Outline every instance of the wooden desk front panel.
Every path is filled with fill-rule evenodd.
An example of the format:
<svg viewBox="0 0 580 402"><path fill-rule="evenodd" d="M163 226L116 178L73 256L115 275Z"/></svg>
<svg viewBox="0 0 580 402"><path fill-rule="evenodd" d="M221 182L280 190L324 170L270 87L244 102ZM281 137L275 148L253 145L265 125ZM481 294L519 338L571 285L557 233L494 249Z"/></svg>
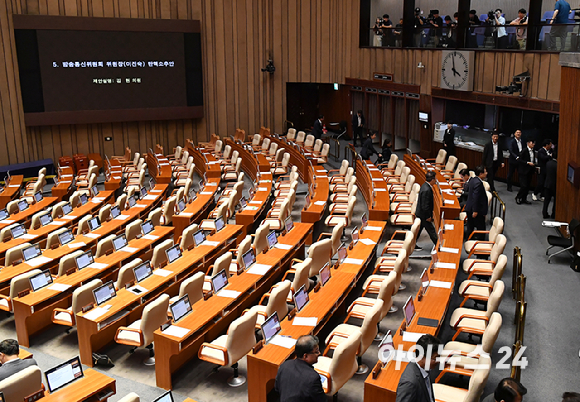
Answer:
<svg viewBox="0 0 580 402"><path fill-rule="evenodd" d="M51 188L51 192L52 196L57 198L57 202L62 201L65 197L68 198L68 196L71 191L71 187L74 176L74 171L72 167L68 166L60 167L58 174L58 185L56 185ZM106 187L105 185L105 190L110 190Z"/></svg>
<svg viewBox="0 0 580 402"><path fill-rule="evenodd" d="M356 164L356 169L357 185L367 203L368 211L368 218L372 220L388 221L390 210L390 200L386 182L383 177L381 172L370 160L366 161L366 167L361 161L357 159Z"/></svg>
<svg viewBox="0 0 580 402"><path fill-rule="evenodd" d="M159 156L149 153L147 153L146 158L147 167L149 172L150 177L154 177L156 183L160 183L167 184L171 182L172 174L172 168L167 158L163 155Z"/></svg>
<svg viewBox="0 0 580 402"><path fill-rule="evenodd" d="M313 168L316 170L316 179L314 192L312 196L310 204L306 206L306 209L303 209L301 213L301 222L315 223L321 220L328 204L329 192L329 179L327 175L327 171L321 166L317 166ZM313 173L309 165L308 170L308 177L312 182ZM316 205L317 202L324 202L324 205Z"/></svg>
<svg viewBox="0 0 580 402"><path fill-rule="evenodd" d="M0 209L4 208L8 203L14 199L18 198L20 193L20 189L23 183L23 175L14 175L16 176L11 176L10 181L7 186L6 183L4 189L0 194Z"/></svg>

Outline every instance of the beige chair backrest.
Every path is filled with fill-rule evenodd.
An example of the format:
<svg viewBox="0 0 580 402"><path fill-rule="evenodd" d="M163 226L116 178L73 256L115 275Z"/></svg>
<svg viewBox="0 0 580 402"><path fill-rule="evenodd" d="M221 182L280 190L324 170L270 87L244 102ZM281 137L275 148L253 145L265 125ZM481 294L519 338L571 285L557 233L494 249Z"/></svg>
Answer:
<svg viewBox="0 0 580 402"><path fill-rule="evenodd" d="M450 155L445 166L444 170L452 171L454 170L458 160L456 156Z"/></svg>
<svg viewBox="0 0 580 402"><path fill-rule="evenodd" d="M41 223L40 220L41 216L46 215L50 215L50 213L46 211L41 211L39 212L34 214L31 219L30 229L36 229L41 227Z"/></svg>
<svg viewBox="0 0 580 402"><path fill-rule="evenodd" d="M140 402L140 398L139 397L136 393L132 392L117 401L119 402Z"/></svg>
<svg viewBox="0 0 580 402"><path fill-rule="evenodd" d="M6 205L7 212L11 215L17 214L19 212L18 203L20 200L18 199L8 202Z"/></svg>
<svg viewBox="0 0 580 402"><path fill-rule="evenodd" d="M181 235L180 246L181 250L188 250L188 249L194 242L193 235L197 232L199 228L199 224L191 224L184 229Z"/></svg>
<svg viewBox="0 0 580 402"><path fill-rule="evenodd" d="M478 360L477 367L474 372L470 379L469 384L468 391L464 398L463 402L478 402L480 399L488 379L491 367L491 358L487 355L482 354Z"/></svg>
<svg viewBox="0 0 580 402"><path fill-rule="evenodd" d="M394 153L392 153L390 158L388 162L387 168L390 169L394 169L398 161L398 155Z"/></svg>
<svg viewBox="0 0 580 402"><path fill-rule="evenodd" d="M144 163L145 163L144 158L139 158L137 164L136 163L135 168L137 171L141 170L142 167Z"/></svg>
<svg viewBox="0 0 580 402"><path fill-rule="evenodd" d="M160 329L158 328L168 320L167 313L169 306L169 301L170 297L166 294L163 294L153 301L144 308L140 325L140 328L143 334L144 343L143 346L150 345L153 341L153 335L155 330Z"/></svg>
<svg viewBox="0 0 580 402"><path fill-rule="evenodd" d="M252 142L252 146L259 146L261 141L261 137L260 134L254 134Z"/></svg>
<svg viewBox="0 0 580 402"><path fill-rule="evenodd" d="M315 139L314 135L310 134L309 133L306 137L304 144L305 147L311 147L314 145Z"/></svg>
<svg viewBox="0 0 580 402"><path fill-rule="evenodd" d="M407 179L407 178L410 174L410 168L406 166L402 169L402 171L399 180L400 183L406 183Z"/></svg>
<svg viewBox="0 0 580 402"><path fill-rule="evenodd" d="M376 299L375 303L371 309L366 314L363 320L362 324L360 328L361 334L361 341L359 350L358 355L361 356L365 353L368 348L372 343L377 334L378 330L377 324L383 317L382 315L384 302L380 299Z"/></svg>
<svg viewBox="0 0 580 402"><path fill-rule="evenodd" d="M352 223L352 215L356 202L356 197L351 197L348 201L347 209L345 214L348 219L349 225L351 221Z"/></svg>
<svg viewBox="0 0 580 402"><path fill-rule="evenodd" d="M116 283L116 288L121 289L131 282L136 280L133 269L140 265L143 261L139 258L137 258L122 266L119 271Z"/></svg>
<svg viewBox="0 0 580 402"><path fill-rule="evenodd" d="M274 157L275 156L278 149L278 144L275 142L271 142L270 145L268 152L268 155L272 157Z"/></svg>
<svg viewBox="0 0 580 402"><path fill-rule="evenodd" d="M257 319L257 313L253 312L250 312L235 320L231 323L228 329L226 344L228 359L228 364L232 365L246 355L253 347L256 343L255 330L255 326Z"/></svg>
<svg viewBox="0 0 580 402"><path fill-rule="evenodd" d="M435 162L437 164L443 164L445 160L447 153L444 149L440 149L437 155Z"/></svg>
<svg viewBox="0 0 580 402"><path fill-rule="evenodd" d="M396 165L394 175L400 176L403 168L404 168L406 164L403 160L399 160Z"/></svg>
<svg viewBox="0 0 580 402"><path fill-rule="evenodd" d="M281 162L283 158L283 156L285 152L285 148L278 148L275 154L274 162Z"/></svg>
<svg viewBox="0 0 580 402"><path fill-rule="evenodd" d="M281 221L283 226L285 219L291 214L290 202L290 198L286 198L283 202L280 208L279 220Z"/></svg>
<svg viewBox="0 0 580 402"><path fill-rule="evenodd" d="M502 315L498 312L493 312L488 324L483 334L481 342L481 346L482 350L486 353L491 354L494 345L498 337L501 328L502 322Z"/></svg>
<svg viewBox="0 0 580 402"><path fill-rule="evenodd" d="M69 202L72 208L77 208L79 204L80 193L78 191L74 191L69 198Z"/></svg>
<svg viewBox="0 0 580 402"><path fill-rule="evenodd" d="M314 144L313 151L316 152L320 152L320 149L321 151L323 145L323 141L321 139L317 139Z"/></svg>
<svg viewBox="0 0 580 402"><path fill-rule="evenodd" d="M113 244L112 241L116 236L117 235L113 234L102 239L97 243L97 247L96 251L95 258L98 258L103 256L107 254L110 250L114 250Z"/></svg>
<svg viewBox="0 0 580 402"><path fill-rule="evenodd" d="M20 259L23 259L23 250L26 248L31 246L31 243L27 242L26 242L19 245L13 247L7 250L5 254L5 266L8 266L13 265L14 262Z"/></svg>
<svg viewBox="0 0 580 402"><path fill-rule="evenodd" d="M88 185L88 189L90 189L97 184L97 175L94 173L92 173L89 178ZM98 167L97 168L98 170Z"/></svg>
<svg viewBox="0 0 580 402"><path fill-rule="evenodd" d="M110 217L111 213L111 204L107 204L101 208L100 209L98 214L100 222L106 222L109 217Z"/></svg>
<svg viewBox="0 0 580 402"><path fill-rule="evenodd" d="M181 283L179 291L179 297L182 297L187 294L189 298L190 304L193 305L198 301L203 299L203 290L204 278L205 276L203 272L197 272L192 276L186 279Z"/></svg>
<svg viewBox="0 0 580 402"><path fill-rule="evenodd" d="M76 235L80 235L84 232L88 232L90 231L89 222L93 217L89 214L82 217L79 221L76 232Z"/></svg>
<svg viewBox="0 0 580 402"><path fill-rule="evenodd" d="M138 163L140 159L140 153L136 152L133 159L133 164L135 167Z"/></svg>
<svg viewBox="0 0 580 402"><path fill-rule="evenodd" d="M236 150L234 150L232 154L231 161L232 164L235 164L239 158L239 152Z"/></svg>
<svg viewBox="0 0 580 402"><path fill-rule="evenodd" d="M267 151L270 145L270 141L271 142L269 138L264 138L264 141L263 139L261 149L263 153Z"/></svg>
<svg viewBox="0 0 580 402"><path fill-rule="evenodd" d="M184 187L180 187L179 189L178 187L176 194L175 193L176 203L178 203L185 195L185 189Z"/></svg>
<svg viewBox="0 0 580 402"><path fill-rule="evenodd" d="M352 167L348 167L347 170L346 174L344 178L344 182L346 183L350 182L352 177L353 177L354 173L354 169Z"/></svg>
<svg viewBox="0 0 580 402"><path fill-rule="evenodd" d="M489 236L489 241L494 242L496 241L498 235L503 233L504 226L504 222L502 218L498 217L495 217L493 221L493 225L490 229Z"/></svg>
<svg viewBox="0 0 580 402"><path fill-rule="evenodd" d="M10 299L13 300L17 297L19 293L26 290L26 289L30 289L30 283L29 279L34 276L43 272L39 269L34 269L28 272L18 275L11 279L10 284Z"/></svg>
<svg viewBox="0 0 580 402"><path fill-rule="evenodd" d="M19 402L24 401L26 397L39 390L42 388L42 374L41 369L35 365L34 366L30 366L14 374L0 382L0 389L4 395L4 400L7 402Z"/></svg>
<svg viewBox="0 0 580 402"><path fill-rule="evenodd" d="M228 202L224 202L216 207L216 214L215 216L217 220L218 217L224 217L224 222L227 222L228 216L228 208L230 204L230 200L226 201Z"/></svg>
<svg viewBox="0 0 580 402"><path fill-rule="evenodd" d="M287 139L291 141L293 141L296 137L296 129L294 128L289 128L287 134Z"/></svg>
<svg viewBox="0 0 580 402"><path fill-rule="evenodd" d="M251 248L252 244L252 237L248 234L240 243L238 247L238 250L236 256L236 262L238 266L239 267L243 267L245 268L243 261L243 254L245 253Z"/></svg>
<svg viewBox="0 0 580 402"><path fill-rule="evenodd" d="M119 207L120 211L124 211L126 207L126 204L128 195L126 193L122 193L117 199L115 204Z"/></svg>
<svg viewBox="0 0 580 402"><path fill-rule="evenodd" d="M506 235L500 234L498 235L497 236L496 241L492 248L490 256L490 261L497 263L499 257L503 252L505 248L507 241Z"/></svg>
<svg viewBox="0 0 580 402"><path fill-rule="evenodd" d="M59 216L60 216L64 215L61 207L67 203L67 201L60 201L53 206L52 211L52 215L53 219L55 219Z"/></svg>
<svg viewBox="0 0 580 402"><path fill-rule="evenodd" d="M164 225L170 225L172 222L172 217L174 213L175 207L177 200L176 196L172 196L168 198L163 206L163 213L162 213L164 220Z"/></svg>
<svg viewBox="0 0 580 402"><path fill-rule="evenodd" d="M489 202L491 194L490 188L491 189L490 185L487 181L483 181L483 186L486 192L486 193L490 193L488 195L488 202Z"/></svg>
<svg viewBox="0 0 580 402"><path fill-rule="evenodd" d="M177 160L180 158L182 150L182 147L180 146L176 146L174 155L174 159Z"/></svg>
<svg viewBox="0 0 580 402"><path fill-rule="evenodd" d="M310 265L311 267L312 259L307 257L304 261L293 265L292 268L296 271L292 283L291 288L294 291L298 291L304 284L306 291L308 291L309 283Z"/></svg>
<svg viewBox="0 0 580 402"><path fill-rule="evenodd" d="M492 276L491 276L489 284L492 286L494 285L496 281L502 279L504 273L507 265L507 256L503 253L498 259L498 260L493 270Z"/></svg>
<svg viewBox="0 0 580 402"><path fill-rule="evenodd" d="M330 146L328 143L324 143L326 144L323 144L321 152L319 157L324 158L328 157L329 153Z"/></svg>
<svg viewBox="0 0 580 402"><path fill-rule="evenodd" d="M235 213L235 209L239 200L238 193L237 191L233 191L230 195L230 196L227 202L227 218L228 218L232 217ZM227 223L227 219L223 219L226 221Z"/></svg>
<svg viewBox="0 0 580 402"><path fill-rule="evenodd" d="M385 280L382 281L377 298L383 301L382 308L380 312L380 320L386 316L393 303L392 297L395 292L395 287L397 284L397 273L391 271Z"/></svg>
<svg viewBox="0 0 580 402"><path fill-rule="evenodd" d="M184 189L184 194L187 195L188 195L191 188L193 184L193 179L188 177L185 182Z"/></svg>
<svg viewBox="0 0 580 402"><path fill-rule="evenodd" d="M418 183L414 183L412 189L412 190L409 196L409 202L414 202L417 198L420 191L420 186Z"/></svg>
<svg viewBox="0 0 580 402"><path fill-rule="evenodd" d="M159 207L157 208L156 208L150 212L147 219L151 221L154 227L160 226L162 214L163 214L163 210Z"/></svg>
<svg viewBox="0 0 580 402"><path fill-rule="evenodd" d="M222 152L223 146L223 141L218 139L215 144L214 148L214 152L217 153L218 153Z"/></svg>
<svg viewBox="0 0 580 402"><path fill-rule="evenodd" d="M341 166L339 170L339 175L346 175L346 173L348 169L349 165L349 161L345 159L341 162Z"/></svg>
<svg viewBox="0 0 580 402"><path fill-rule="evenodd" d="M142 234L142 232L141 228L142 220L140 219L136 219L127 225L125 230L125 234L127 242L128 242L134 239L138 236Z"/></svg>
<svg viewBox="0 0 580 402"><path fill-rule="evenodd" d="M223 155L223 159L228 159L230 158L232 149L230 145L226 145L224 149Z"/></svg>
<svg viewBox="0 0 580 402"><path fill-rule="evenodd" d="M344 222L340 222L338 225L334 226L332 232L331 236L332 244L332 255L335 255L342 242L341 241L341 237L345 226Z"/></svg>
<svg viewBox="0 0 580 402"><path fill-rule="evenodd" d="M288 313L288 306L286 300L291 288L291 283L288 279L278 284L272 291L268 300L266 307L266 316L268 317L275 312L277 313L279 320L283 320Z"/></svg>
<svg viewBox="0 0 580 402"><path fill-rule="evenodd" d="M399 252L395 261L392 272L395 272L397 276L397 281L394 290L395 295L398 291L402 281L402 274L406 267L407 256L407 252L403 247Z"/></svg>
<svg viewBox="0 0 580 402"><path fill-rule="evenodd" d="M305 137L306 135L304 131L299 131L297 134L296 138L296 142L299 144L304 143Z"/></svg>
<svg viewBox="0 0 580 402"><path fill-rule="evenodd" d="M309 250L308 257L312 259L309 277L317 275L322 267L327 263L329 263L332 255L332 239L325 239L320 241L316 242L310 246Z"/></svg>
<svg viewBox="0 0 580 402"><path fill-rule="evenodd" d="M72 311L75 315L82 310L82 308L90 304L95 303L94 295L93 294L93 290L102 285L104 283L99 279L93 279L93 280L85 284L74 290L72 298Z"/></svg>
<svg viewBox="0 0 580 402"><path fill-rule="evenodd" d="M489 319L491 317L492 313L497 311L501 303L505 287L504 281L498 280L494 283L493 288L487 303L486 315Z"/></svg>
<svg viewBox="0 0 580 402"><path fill-rule="evenodd" d="M331 391L326 393L333 396L354 374L358 370L358 365L356 355L358 349L360 345L362 335L359 330L355 330L350 336L335 349L329 369L329 373L332 380L331 384L332 386Z"/></svg>
<svg viewBox="0 0 580 402"><path fill-rule="evenodd" d="M233 254L230 252L225 252L225 253L218 257L215 261L213 265L213 269L210 276L214 276L218 273L223 270L225 270L226 274L229 276L230 265L233 259Z"/></svg>
<svg viewBox="0 0 580 402"><path fill-rule="evenodd" d="M253 244L256 254L256 256L260 254L263 250L268 250L268 246L267 235L270 230L270 225L267 223L263 223L265 224L260 225L256 231Z"/></svg>
<svg viewBox="0 0 580 402"><path fill-rule="evenodd" d="M58 235L68 230L67 226L56 230L48 234L47 239L46 248L44 249L51 249L52 246L59 243Z"/></svg>
<svg viewBox="0 0 580 402"><path fill-rule="evenodd" d="M453 177L454 179L458 179L462 178L459 172L463 170L463 169L467 169L467 165L464 163L462 162L458 163L458 164Z"/></svg>
<svg viewBox="0 0 580 402"><path fill-rule="evenodd" d="M59 262L59 267L57 276L60 277L64 276L69 269L76 267L76 258L85 252L82 250L77 250L72 253L66 255L61 258Z"/></svg>
<svg viewBox="0 0 580 402"><path fill-rule="evenodd" d="M151 261L151 265L153 269L159 268L162 264L168 261L165 251L173 246L174 244L172 239L167 239L161 243L156 246L153 250Z"/></svg>

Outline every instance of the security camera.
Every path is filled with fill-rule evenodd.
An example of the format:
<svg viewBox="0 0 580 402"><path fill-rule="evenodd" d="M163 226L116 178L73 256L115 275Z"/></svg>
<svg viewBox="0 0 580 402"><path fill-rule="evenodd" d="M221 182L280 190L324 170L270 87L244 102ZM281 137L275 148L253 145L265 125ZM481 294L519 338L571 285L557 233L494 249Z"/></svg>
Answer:
<svg viewBox="0 0 580 402"><path fill-rule="evenodd" d="M269 59L267 64L266 67L261 69L262 72L269 72L267 73L272 74L274 73L276 69L273 63L273 59Z"/></svg>

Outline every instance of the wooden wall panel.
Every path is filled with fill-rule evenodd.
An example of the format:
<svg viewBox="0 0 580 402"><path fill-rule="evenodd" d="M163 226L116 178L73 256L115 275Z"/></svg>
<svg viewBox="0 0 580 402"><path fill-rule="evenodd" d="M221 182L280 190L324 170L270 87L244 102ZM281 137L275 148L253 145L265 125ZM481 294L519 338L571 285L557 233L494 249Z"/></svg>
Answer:
<svg viewBox="0 0 580 402"><path fill-rule="evenodd" d="M431 88L439 85L441 52L436 50L359 48L359 2L342 0L99 0L4 0L0 6L0 56L7 62L0 70L0 158L8 164L43 158L57 159L63 154L95 152L103 154L122 154L125 146L144 153L158 141L167 151L191 138L196 141L207 139L211 133L230 136L238 126L249 134L258 132L260 126L265 125L280 133L286 116L286 82L344 83L346 77L371 79L374 71L394 74L395 82L420 85L421 94L431 95ZM23 14L132 18L201 19L204 81L204 119L190 120L41 127L24 127L11 18L12 13ZM560 95L558 54L478 52L476 56L475 91L492 93L496 85L507 85L512 76L528 69L532 75L530 95L541 99L558 100ZM276 68L274 76L261 72L269 56L273 57ZM418 62L425 64L425 69L417 69ZM111 136L114 141L104 141L105 136Z"/></svg>

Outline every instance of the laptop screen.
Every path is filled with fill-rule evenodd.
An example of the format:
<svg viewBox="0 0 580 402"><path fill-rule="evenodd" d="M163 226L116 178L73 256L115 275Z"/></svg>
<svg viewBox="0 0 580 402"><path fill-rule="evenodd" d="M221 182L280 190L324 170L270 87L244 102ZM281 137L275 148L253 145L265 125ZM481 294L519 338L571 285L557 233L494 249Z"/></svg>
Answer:
<svg viewBox="0 0 580 402"><path fill-rule="evenodd" d="M347 249L345 244L343 243L342 243L337 252L338 254L338 263L341 264L347 256Z"/></svg>
<svg viewBox="0 0 580 402"><path fill-rule="evenodd" d="M52 216L50 213L46 213L46 214L40 216L40 222L41 226L45 226L52 222L53 221Z"/></svg>
<svg viewBox="0 0 580 402"><path fill-rule="evenodd" d="M98 189L96 185L94 185L91 190L94 197L96 197L100 194L99 193Z"/></svg>
<svg viewBox="0 0 580 402"><path fill-rule="evenodd" d="M223 269L211 278L212 286L214 290L215 293L217 293L222 289L227 286L228 282L228 278L225 269Z"/></svg>
<svg viewBox="0 0 580 402"><path fill-rule="evenodd" d="M19 211L23 211L27 209L29 206L28 202L25 200L20 200L18 203L18 205Z"/></svg>
<svg viewBox="0 0 580 402"><path fill-rule="evenodd" d="M406 323L408 327L411 323L415 314L415 308L413 298L411 295L405 303L403 308L406 322Z"/></svg>
<svg viewBox="0 0 580 402"><path fill-rule="evenodd" d="M150 219L141 224L142 231L144 235L151 233L154 229L154 227Z"/></svg>
<svg viewBox="0 0 580 402"><path fill-rule="evenodd" d="M177 204L177 210L179 213L184 211L186 207L186 204L184 198L181 198Z"/></svg>
<svg viewBox="0 0 580 402"><path fill-rule="evenodd" d="M152 270L149 261L146 261L133 269L137 284L139 282L140 282L148 277L152 274Z"/></svg>
<svg viewBox="0 0 580 402"><path fill-rule="evenodd" d="M116 291L113 283L114 282L110 281L94 289L93 292L94 298L98 306L106 302L112 298L116 296Z"/></svg>
<svg viewBox="0 0 580 402"><path fill-rule="evenodd" d="M243 254L242 258L245 269L247 269L251 267L251 266L255 261L255 256L254 251L251 247L248 251Z"/></svg>
<svg viewBox="0 0 580 402"><path fill-rule="evenodd" d="M36 291L47 286L52 283L52 277L49 270L45 270L45 271L33 276L29 279L32 291Z"/></svg>
<svg viewBox="0 0 580 402"><path fill-rule="evenodd" d="M323 287L326 283L327 283L330 278L330 266L327 262L319 272L321 279L321 283Z"/></svg>
<svg viewBox="0 0 580 402"><path fill-rule="evenodd" d="M11 230L11 234L13 238L17 238L25 234L26 232L26 230L23 225L18 225L10 229Z"/></svg>
<svg viewBox="0 0 580 402"><path fill-rule="evenodd" d="M169 306L172 314L174 323L178 322L179 320L192 311L192 310L188 295L186 294L175 302Z"/></svg>
<svg viewBox="0 0 580 402"><path fill-rule="evenodd" d="M285 227L287 232L290 232L292 229L294 225L293 226L293 222L291 218L292 217L288 217L285 221Z"/></svg>
<svg viewBox="0 0 580 402"><path fill-rule="evenodd" d="M22 252L24 261L28 261L41 255L41 251L39 246L40 245L36 244L35 245L25 248Z"/></svg>
<svg viewBox="0 0 580 402"><path fill-rule="evenodd" d="M88 224L90 231L93 231L100 227L100 222L98 217L92 217L88 222Z"/></svg>
<svg viewBox="0 0 580 402"><path fill-rule="evenodd" d="M46 380L50 393L52 393L78 379L83 377L82 365L81 365L79 356L77 356L48 370L45 373Z"/></svg>
<svg viewBox="0 0 580 402"><path fill-rule="evenodd" d="M281 331L281 328L277 313L278 312L274 312L261 326L262 331L264 340L266 344L276 335Z"/></svg>
<svg viewBox="0 0 580 402"><path fill-rule="evenodd" d="M154 189L156 184L155 180L152 178L151 177L149 181L150 187L150 189Z"/></svg>
<svg viewBox="0 0 580 402"><path fill-rule="evenodd" d="M190 188L188 195L188 200L189 202L193 202L197 197L197 194L196 194L194 189L192 188Z"/></svg>
<svg viewBox="0 0 580 402"><path fill-rule="evenodd" d="M300 288L294 295L295 306L296 306L298 312L300 312L304 306L308 303L309 299L309 296L306 290L305 284L304 286L303 284Z"/></svg>
<svg viewBox="0 0 580 402"><path fill-rule="evenodd" d="M174 402L173 396L171 391L167 391L167 392L163 394L159 397L152 402Z"/></svg>
<svg viewBox="0 0 580 402"><path fill-rule="evenodd" d="M365 228L367 225L368 221L366 213L363 213L361 219L361 228Z"/></svg>
<svg viewBox="0 0 580 402"><path fill-rule="evenodd" d="M71 205L67 202L67 203L62 205L62 210L64 215L68 215L73 209Z"/></svg>
<svg viewBox="0 0 580 402"><path fill-rule="evenodd" d="M129 208L132 208L136 203L136 201L134 197L132 196L130 197L129 197L127 201L128 203Z"/></svg>
<svg viewBox="0 0 580 402"><path fill-rule="evenodd" d="M193 236L195 245L198 246L202 244L205 240L205 235L203 231L201 230L196 231Z"/></svg>
<svg viewBox="0 0 580 402"><path fill-rule="evenodd" d="M65 232L61 233L58 234L58 237L60 245L64 245L69 243L75 238L70 230L66 230Z"/></svg>
<svg viewBox="0 0 580 402"><path fill-rule="evenodd" d="M182 256L181 250L178 244L177 244L166 250L166 255L169 263L171 263L178 259Z"/></svg>
<svg viewBox="0 0 580 402"><path fill-rule="evenodd" d="M34 194L35 203L36 201L37 203L43 200L43 196L42 192L39 191Z"/></svg>
<svg viewBox="0 0 580 402"><path fill-rule="evenodd" d="M85 205L88 201L88 197L87 197L86 193L82 193L84 194L81 194L79 198L80 200L81 205Z"/></svg>
<svg viewBox="0 0 580 402"><path fill-rule="evenodd" d="M89 251L87 252L82 254L75 259L77 267L80 270L86 267L94 262L94 260L91 252Z"/></svg>
<svg viewBox="0 0 580 402"><path fill-rule="evenodd" d="M242 197L240 200L240 205L242 209L245 209L247 205L247 202L245 197Z"/></svg>
<svg viewBox="0 0 580 402"><path fill-rule="evenodd" d="M112 240L113 246L116 252L117 251L121 249L126 246L127 246L127 242L125 234L123 234L116 237Z"/></svg>
<svg viewBox="0 0 580 402"><path fill-rule="evenodd" d="M7 210L4 208L5 209L0 209L0 221L5 219L9 217L10 216Z"/></svg>
<svg viewBox="0 0 580 402"><path fill-rule="evenodd" d="M431 252L431 256L433 267L437 263L438 259L438 254L435 246L434 246Z"/></svg>
<svg viewBox="0 0 580 402"><path fill-rule="evenodd" d="M121 212L118 206L116 205L111 208L111 217L114 219L119 216Z"/></svg>
<svg viewBox="0 0 580 402"><path fill-rule="evenodd" d="M54 183L54 185L57 186L59 185L58 177L56 176L53 177Z"/></svg>
<svg viewBox="0 0 580 402"><path fill-rule="evenodd" d="M147 189L145 187L141 187L140 190L140 197L141 199L145 197L147 194Z"/></svg>
<svg viewBox="0 0 580 402"><path fill-rule="evenodd" d="M384 364L391 360L392 356L395 352L394 344L391 330L388 330L385 335L381 341L379 345L379 360Z"/></svg>
<svg viewBox="0 0 580 402"><path fill-rule="evenodd" d="M351 233L351 237L354 244L355 244L355 246L359 239L359 234L358 227L355 226L352 231Z"/></svg>
<svg viewBox="0 0 580 402"><path fill-rule="evenodd" d="M274 247L277 243L277 239L276 232L274 231L270 231L267 236L268 243L269 247L270 248Z"/></svg>
<svg viewBox="0 0 580 402"><path fill-rule="evenodd" d="M221 216L215 220L215 223L216 231L218 231L218 232L223 229L225 225L224 220L222 216Z"/></svg>
<svg viewBox="0 0 580 402"><path fill-rule="evenodd" d="M428 268L425 268L422 273L421 276L421 281L422 293L424 296L429 286L429 279L428 272Z"/></svg>

